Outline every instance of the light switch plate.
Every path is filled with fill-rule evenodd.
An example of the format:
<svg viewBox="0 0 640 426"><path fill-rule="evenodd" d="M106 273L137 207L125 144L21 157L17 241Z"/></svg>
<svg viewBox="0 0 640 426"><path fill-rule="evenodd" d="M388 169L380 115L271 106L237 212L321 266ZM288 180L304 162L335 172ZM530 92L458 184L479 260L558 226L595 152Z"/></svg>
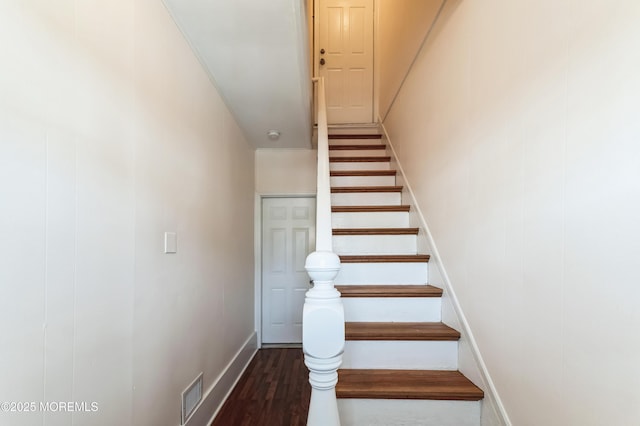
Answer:
<svg viewBox="0 0 640 426"><path fill-rule="evenodd" d="M164 252L167 253L176 253L177 251L177 233L173 232L165 232L164 239Z"/></svg>

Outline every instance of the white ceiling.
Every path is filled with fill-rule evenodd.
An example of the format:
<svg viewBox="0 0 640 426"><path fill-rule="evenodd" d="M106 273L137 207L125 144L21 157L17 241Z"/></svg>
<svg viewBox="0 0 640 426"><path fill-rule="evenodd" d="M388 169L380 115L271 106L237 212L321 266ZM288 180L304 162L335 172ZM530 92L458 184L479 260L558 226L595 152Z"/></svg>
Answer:
<svg viewBox="0 0 640 426"><path fill-rule="evenodd" d="M250 143L257 148L306 148L311 146L311 86L308 62L309 57L305 5L305 0L164 0L166 6L208 72ZM267 136L268 130L279 130L281 135L278 141L272 141Z"/></svg>

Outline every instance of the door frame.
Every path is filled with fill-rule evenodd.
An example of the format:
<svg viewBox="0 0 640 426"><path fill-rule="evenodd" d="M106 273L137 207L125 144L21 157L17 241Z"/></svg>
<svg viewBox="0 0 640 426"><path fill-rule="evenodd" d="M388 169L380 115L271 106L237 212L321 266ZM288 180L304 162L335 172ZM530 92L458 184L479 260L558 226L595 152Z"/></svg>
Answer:
<svg viewBox="0 0 640 426"><path fill-rule="evenodd" d="M254 325L257 338L257 349L262 348L262 277L262 262L263 258L262 245L262 234L263 228L262 205L263 199L272 198L280 198L284 199L299 198L311 198L316 199L316 193L298 193L294 194L268 193L256 193L254 201L254 295Z"/></svg>
<svg viewBox="0 0 640 426"><path fill-rule="evenodd" d="M379 25L379 4L377 0L372 0L373 4L373 67L372 108L372 124L376 124L380 122L379 111L379 59L377 54L379 35L378 31ZM314 77L318 77L319 67L318 47L319 39L319 27L318 23L320 12L320 0L311 0L313 3L313 13L311 20L308 24L312 27L313 36L311 56L312 64L312 72ZM314 112L316 109L317 92L315 84L313 93L314 99ZM356 126L365 126L369 123L362 123ZM349 125L333 125L345 127ZM313 121L315 124L315 115Z"/></svg>

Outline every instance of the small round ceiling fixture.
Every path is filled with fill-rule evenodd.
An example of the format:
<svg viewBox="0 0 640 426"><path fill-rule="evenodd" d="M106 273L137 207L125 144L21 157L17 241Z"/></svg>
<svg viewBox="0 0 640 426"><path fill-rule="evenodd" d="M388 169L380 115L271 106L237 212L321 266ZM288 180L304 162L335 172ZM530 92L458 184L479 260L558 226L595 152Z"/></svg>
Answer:
<svg viewBox="0 0 640 426"><path fill-rule="evenodd" d="M268 138L273 141L275 141L279 139L281 134L278 130L269 130L267 133Z"/></svg>

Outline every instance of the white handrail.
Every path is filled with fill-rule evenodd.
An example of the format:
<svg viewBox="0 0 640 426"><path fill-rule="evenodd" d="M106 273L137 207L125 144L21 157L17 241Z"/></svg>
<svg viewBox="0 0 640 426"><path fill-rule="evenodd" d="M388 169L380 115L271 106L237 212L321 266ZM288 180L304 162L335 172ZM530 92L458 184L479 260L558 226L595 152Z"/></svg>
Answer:
<svg viewBox="0 0 640 426"><path fill-rule="evenodd" d="M317 200L316 239L316 251L332 251L331 207L330 194L329 150L328 149L328 131L327 116L324 83L324 78L318 78L313 81L317 81L318 95L317 127L318 131Z"/></svg>
<svg viewBox="0 0 640 426"><path fill-rule="evenodd" d="M307 426L340 426L335 388L338 380L337 370L341 364L345 341L344 324L344 311L339 292L335 289L334 281L340 269L340 259L332 250L331 203L329 163L328 131L324 85L324 78L316 78L318 93L318 155L316 212L316 250L306 258L305 268L315 284L307 293L303 310L303 349L305 356L305 363L309 370L309 381L312 387L311 397L307 422Z"/></svg>

